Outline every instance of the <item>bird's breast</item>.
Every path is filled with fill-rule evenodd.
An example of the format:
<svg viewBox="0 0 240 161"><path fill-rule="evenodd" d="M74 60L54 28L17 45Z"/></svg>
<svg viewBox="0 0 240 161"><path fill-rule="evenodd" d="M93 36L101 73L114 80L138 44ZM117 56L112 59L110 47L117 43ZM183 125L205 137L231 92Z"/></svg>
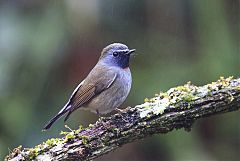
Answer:
<svg viewBox="0 0 240 161"><path fill-rule="evenodd" d="M132 80L130 69L129 68L127 69L117 69L116 71L117 75L116 79L113 83L109 88L102 92L97 96L90 102L89 106L91 106L91 111L95 112L97 110L100 112L98 113L104 114L108 113L112 111L123 103L127 97L129 93L131 88Z"/></svg>

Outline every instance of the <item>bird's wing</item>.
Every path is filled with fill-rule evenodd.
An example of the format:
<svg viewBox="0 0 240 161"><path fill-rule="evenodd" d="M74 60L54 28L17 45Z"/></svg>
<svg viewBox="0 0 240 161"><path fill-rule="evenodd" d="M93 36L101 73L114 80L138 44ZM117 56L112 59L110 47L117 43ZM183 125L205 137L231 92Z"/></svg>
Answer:
<svg viewBox="0 0 240 161"><path fill-rule="evenodd" d="M87 81L82 83L82 84L72 95L69 101L69 107L71 107L67 110L69 111L67 115L64 120L65 121L67 120L70 114L85 103L86 103L92 98L99 94L103 91L111 86L116 79L117 75L115 72L113 75L108 75L108 79L109 78L108 80L105 75L99 76L101 77L96 80L92 80L89 82Z"/></svg>
<svg viewBox="0 0 240 161"><path fill-rule="evenodd" d="M80 106L87 102L88 101L93 97L100 93L104 90L110 87L115 80L117 76L118 75L114 73L113 77L110 77L110 79L106 79L104 76L97 79L98 80L93 80L92 82L88 82L84 83L83 81L82 85L74 91L70 98L69 103L72 106Z"/></svg>
<svg viewBox="0 0 240 161"><path fill-rule="evenodd" d="M87 102L92 98L111 86L116 79L117 75L116 73L110 70L102 72L103 74L95 76L95 77L96 78L88 77L77 86L73 92L70 98L64 107L60 110L58 114L53 117L45 126L43 130L46 130L50 128L54 122L64 115L64 114L68 112L67 116L65 117L64 121L66 121L72 112L83 105L83 104ZM98 72L100 71L95 71Z"/></svg>

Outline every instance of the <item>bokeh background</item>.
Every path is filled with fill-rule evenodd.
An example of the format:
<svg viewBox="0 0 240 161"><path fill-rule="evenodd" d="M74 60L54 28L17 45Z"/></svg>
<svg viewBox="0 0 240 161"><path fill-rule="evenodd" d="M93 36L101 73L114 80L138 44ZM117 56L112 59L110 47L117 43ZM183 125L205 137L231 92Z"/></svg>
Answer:
<svg viewBox="0 0 240 161"><path fill-rule="evenodd" d="M0 161L12 149L17 146L31 147L51 137L59 137L60 130L65 130L63 120L58 121L49 132L40 132L43 126L65 103L73 90L87 74L95 64L103 47L113 42L121 42L126 44L131 48L137 48L137 54L131 61L131 67L133 78L133 86L129 97L123 106L131 106L142 103L144 98L153 96L160 91L164 91L172 87L191 81L198 86L216 80L221 76L232 76L239 77L240 61L240 0L181 0L177 1L163 0L90 0L86 1L72 0L33 0L12 0L4 1L0 0ZM164 135L158 135L126 145L119 149L96 160L97 161L195 161L239 161L240 143L240 112L234 112L197 121L189 134L181 129ZM81 124L85 126L96 121L98 116L89 112L77 111L72 115L67 123L72 129L76 128Z"/></svg>

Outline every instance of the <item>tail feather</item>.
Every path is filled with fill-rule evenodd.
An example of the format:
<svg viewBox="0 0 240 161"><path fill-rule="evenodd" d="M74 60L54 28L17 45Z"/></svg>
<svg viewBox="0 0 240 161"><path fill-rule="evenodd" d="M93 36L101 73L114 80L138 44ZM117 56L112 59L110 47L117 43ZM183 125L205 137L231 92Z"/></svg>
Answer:
<svg viewBox="0 0 240 161"><path fill-rule="evenodd" d="M53 124L55 121L56 121L63 115L69 111L69 107L65 107L56 115L44 126L43 131L45 131L49 129Z"/></svg>
<svg viewBox="0 0 240 161"><path fill-rule="evenodd" d="M65 123L73 111L71 110L70 110L65 118L64 117L64 121Z"/></svg>

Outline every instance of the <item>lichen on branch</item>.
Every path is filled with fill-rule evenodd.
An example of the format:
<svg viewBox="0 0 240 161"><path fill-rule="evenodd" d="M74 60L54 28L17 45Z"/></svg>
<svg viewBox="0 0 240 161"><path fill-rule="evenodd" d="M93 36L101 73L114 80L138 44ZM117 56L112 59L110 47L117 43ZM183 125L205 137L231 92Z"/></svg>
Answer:
<svg viewBox="0 0 240 161"><path fill-rule="evenodd" d="M143 104L127 108L123 111L109 117L101 117L96 123L85 128L80 127L79 129L60 133L64 137L50 139L40 144L33 148L25 148L19 147L14 149L5 159L14 161L35 160L91 160L109 152L127 143L150 136L154 134L167 133L175 129L183 128L189 132L193 124L197 119L223 113L234 111L240 109L240 79L234 79L233 77L225 78L221 77L218 81L202 86L196 86L189 82L185 85L172 88L167 91L156 94L152 99L146 99Z"/></svg>

